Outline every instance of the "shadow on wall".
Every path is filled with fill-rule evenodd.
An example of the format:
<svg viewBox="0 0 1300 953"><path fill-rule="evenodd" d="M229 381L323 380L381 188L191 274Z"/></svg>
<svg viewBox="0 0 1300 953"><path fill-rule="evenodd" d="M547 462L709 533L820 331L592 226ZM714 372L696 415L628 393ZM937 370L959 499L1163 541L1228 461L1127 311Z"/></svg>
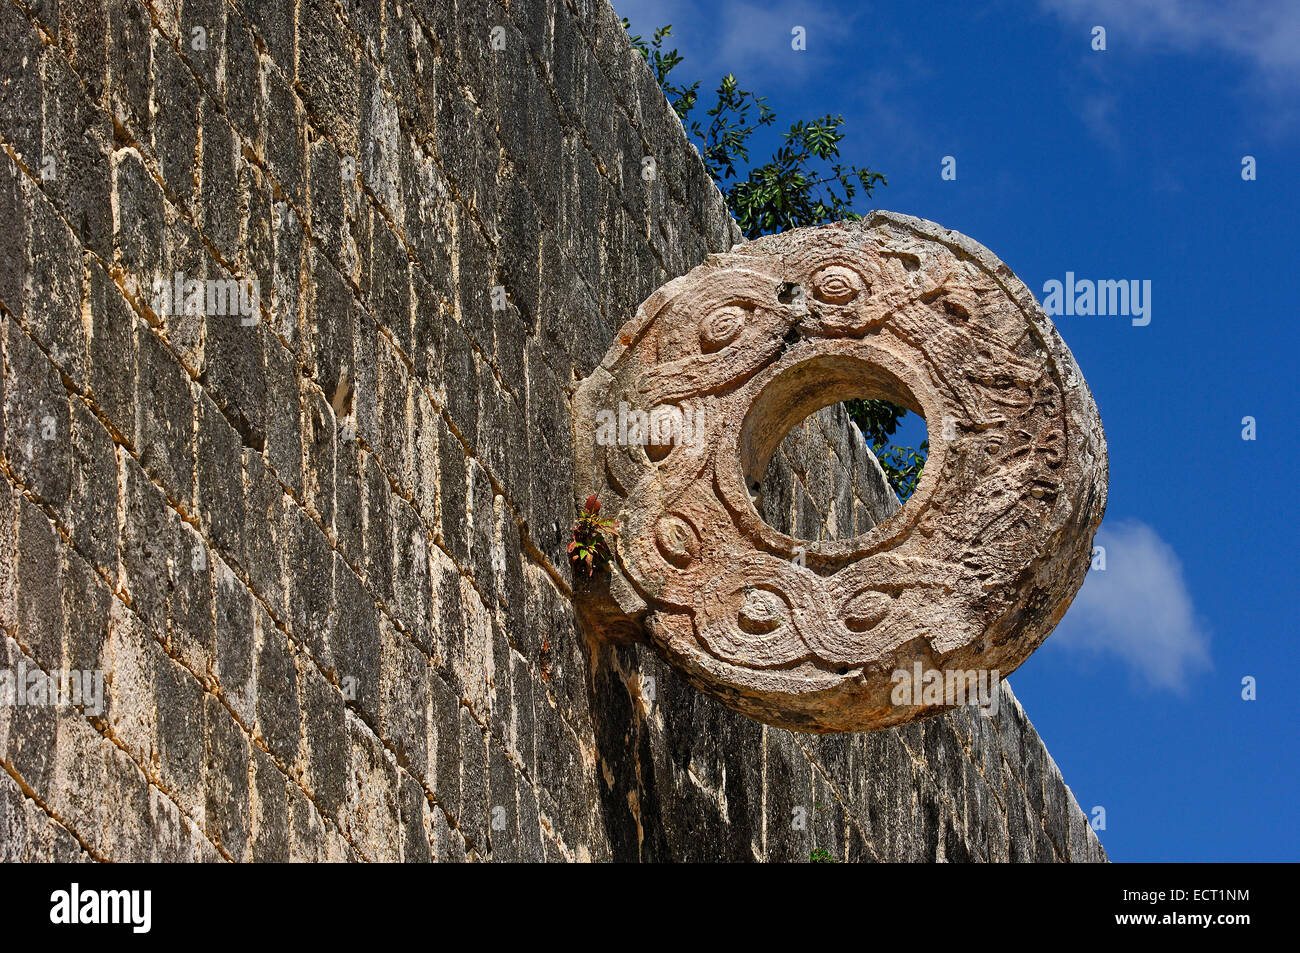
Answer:
<svg viewBox="0 0 1300 953"><path fill-rule="evenodd" d="M601 811L613 860L742 861L762 858L762 755L764 726L729 711L691 688L643 647L588 643L586 652L594 657L590 687L596 746Z"/></svg>
<svg viewBox="0 0 1300 953"><path fill-rule="evenodd" d="M766 726L731 711L687 684L647 647L591 643L582 638L594 732L599 808L611 859L620 861L913 862L1106 862L1106 853L1009 687L1003 682L996 716L969 706L899 728L859 734L801 735Z"/></svg>

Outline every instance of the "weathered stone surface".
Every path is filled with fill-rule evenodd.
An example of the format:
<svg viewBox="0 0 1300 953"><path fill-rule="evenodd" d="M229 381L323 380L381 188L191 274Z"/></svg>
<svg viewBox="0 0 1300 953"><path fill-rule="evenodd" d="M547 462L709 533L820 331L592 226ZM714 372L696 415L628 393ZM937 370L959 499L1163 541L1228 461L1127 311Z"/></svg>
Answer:
<svg viewBox="0 0 1300 953"><path fill-rule="evenodd" d="M100 4L0 3L0 219L14 232L0 259L0 672L27 665L104 671L103 715L68 706L0 706L0 858L30 860L807 860L817 850L845 860L1105 859L1099 843L1005 685L998 716L965 708L945 716L940 736L898 730L819 737L766 727L697 692L646 646L590 644L576 625L563 544L573 513L573 388L598 365L618 326L653 290L741 238L672 111L604 0L259 2L113 0ZM802 431L803 445L769 463L761 513L775 527L826 540L868 531L897 507L873 457L829 407ZM186 280L245 278L260 283L260 322L247 325L231 314L158 314L152 284L180 271ZM208 28L206 50L185 41L193 25ZM647 154L662 173L649 183L639 176ZM487 48L495 24L504 26L505 49ZM40 175L48 153L59 178Z"/></svg>
<svg viewBox="0 0 1300 953"><path fill-rule="evenodd" d="M1050 632L1081 585L1106 500L1107 454L1096 406L1070 353L1027 288L986 249L965 237L919 219L877 211L862 221L772 235L716 256L650 295L575 399L576 498L595 493L618 518L617 565L607 591L579 599L593 628L624 639L643 626L654 645L695 684L737 710L778 726L805 731L867 730L931 715L954 704L898 704L893 696L900 670L1013 672ZM864 534L803 542L763 522L759 501L771 456L793 425L823 406L858 396L886 398L925 417L933 433L923 480L906 508Z"/></svg>

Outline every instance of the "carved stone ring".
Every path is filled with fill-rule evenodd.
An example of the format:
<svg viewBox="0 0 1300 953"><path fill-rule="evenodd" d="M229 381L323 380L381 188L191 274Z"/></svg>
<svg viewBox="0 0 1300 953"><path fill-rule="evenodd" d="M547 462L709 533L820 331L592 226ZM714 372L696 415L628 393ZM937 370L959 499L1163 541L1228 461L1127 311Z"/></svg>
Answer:
<svg viewBox="0 0 1300 953"><path fill-rule="evenodd" d="M1028 289L990 252L965 236L916 218L877 211L863 220L771 235L717 255L651 294L579 391L575 404L577 499L594 492L621 526L609 575L577 588L584 623L602 637L648 641L693 684L737 710L773 725L806 732L878 729L948 709L954 701L898 703L899 671L1011 673L1051 632L1082 584L1108 492L1105 437L1093 398L1069 350ZM856 397L881 397L925 417L931 448L917 492L899 512L861 536L829 541L800 541L765 524L754 505L771 457L790 428L823 406Z"/></svg>

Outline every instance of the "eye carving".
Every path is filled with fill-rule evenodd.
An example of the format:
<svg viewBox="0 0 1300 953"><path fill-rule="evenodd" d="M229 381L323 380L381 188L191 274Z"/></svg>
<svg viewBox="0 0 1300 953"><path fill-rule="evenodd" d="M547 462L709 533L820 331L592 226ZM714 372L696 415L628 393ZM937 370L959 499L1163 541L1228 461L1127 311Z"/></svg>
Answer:
<svg viewBox="0 0 1300 953"><path fill-rule="evenodd" d="M714 310L700 324L700 345L703 352L708 353L719 350L733 341L742 332L748 317L747 309L741 304L730 304Z"/></svg>
<svg viewBox="0 0 1300 953"><path fill-rule="evenodd" d="M848 605L844 613L845 622L850 631L861 633L869 631L884 620L893 606L893 599L888 593L869 590L859 594Z"/></svg>
<svg viewBox="0 0 1300 953"><path fill-rule="evenodd" d="M861 275L849 267L838 265L830 265L821 269L814 275L812 284L814 295L817 299L826 303L838 305L847 304L867 292L867 284Z"/></svg>
<svg viewBox="0 0 1300 953"><path fill-rule="evenodd" d="M684 569L700 557L700 541L693 527L679 516L669 515L659 520L655 528L655 540L661 554L670 563L679 569Z"/></svg>
<svg viewBox="0 0 1300 953"><path fill-rule="evenodd" d="M770 591L754 588L747 591L738 613L738 620L742 630L751 633L768 633L774 631L785 623L789 610L780 596Z"/></svg>

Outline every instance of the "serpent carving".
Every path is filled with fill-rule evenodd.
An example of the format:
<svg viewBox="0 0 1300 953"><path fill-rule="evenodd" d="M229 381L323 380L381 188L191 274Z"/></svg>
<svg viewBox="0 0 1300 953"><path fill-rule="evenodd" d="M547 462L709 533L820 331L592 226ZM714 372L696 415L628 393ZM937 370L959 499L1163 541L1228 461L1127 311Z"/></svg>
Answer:
<svg viewBox="0 0 1300 953"><path fill-rule="evenodd" d="M945 705L895 704L893 673L906 669L1014 671L1051 632L1083 582L1107 493L1107 451L1097 408L1072 355L1030 292L997 257L966 237L917 218L877 211L863 220L781 233L738 246L661 287L642 304L575 399L576 498L595 493L621 525L609 576L578 586L577 599L585 624L602 637L647 641L693 684L737 710L771 724L805 732L883 728L942 711ZM925 416L931 449L920 485L906 507L865 534L840 541L800 541L763 522L752 497L784 435L810 412L860 395L884 398Z"/></svg>

